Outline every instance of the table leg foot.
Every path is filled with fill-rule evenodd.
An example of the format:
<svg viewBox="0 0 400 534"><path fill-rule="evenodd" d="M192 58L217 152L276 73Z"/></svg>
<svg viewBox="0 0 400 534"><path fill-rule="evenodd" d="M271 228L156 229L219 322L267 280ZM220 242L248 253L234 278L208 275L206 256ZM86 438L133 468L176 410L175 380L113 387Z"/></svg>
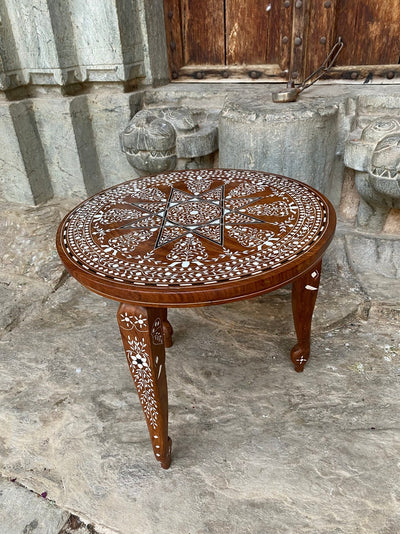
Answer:
<svg viewBox="0 0 400 534"><path fill-rule="evenodd" d="M165 347L168 348L172 347L173 343L172 337L173 333L173 329L167 318L167 308L162 308L164 309L160 309L161 317L162 317L163 327L164 339Z"/></svg>
<svg viewBox="0 0 400 534"><path fill-rule="evenodd" d="M311 331L311 322L319 287L322 259L315 266L294 281L292 287L292 308L295 328L298 342L291 350L291 359L294 365L296 372L302 372L309 358L310 353Z"/></svg>
<svg viewBox="0 0 400 534"><path fill-rule="evenodd" d="M303 347L297 343L291 350L291 359L293 363L296 372L303 372L305 364L307 363L309 356L309 351L310 353L309 347Z"/></svg>
<svg viewBox="0 0 400 534"><path fill-rule="evenodd" d="M156 308L148 308L122 303L119 308L117 317L123 343L129 367L133 378L146 420L155 456L165 470L169 467L171 459L171 440L168 436L168 403L167 384L165 368L165 355L162 312Z"/></svg>
<svg viewBox="0 0 400 534"><path fill-rule="evenodd" d="M171 459L172 441L170 437L168 437L167 448L167 453L165 457L161 459L160 460L161 466L163 469L167 469L170 467Z"/></svg>

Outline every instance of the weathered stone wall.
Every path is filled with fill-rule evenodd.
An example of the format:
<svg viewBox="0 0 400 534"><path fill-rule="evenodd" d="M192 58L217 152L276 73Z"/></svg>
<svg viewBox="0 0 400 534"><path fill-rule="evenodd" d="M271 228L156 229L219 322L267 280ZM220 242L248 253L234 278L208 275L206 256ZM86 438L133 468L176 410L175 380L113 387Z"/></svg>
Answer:
<svg viewBox="0 0 400 534"><path fill-rule="evenodd" d="M30 84L64 86L74 83L91 82L127 82L144 78L146 83L165 82L168 78L166 60L162 4L160 0L149 2L142 0L110 0L103 2L95 0L0 0L1 29L0 66L0 88L4 91Z"/></svg>
<svg viewBox="0 0 400 534"><path fill-rule="evenodd" d="M140 107L141 90L128 94L132 89L150 84L159 85L168 81L168 73L163 16L162 0L147 2L143 0L110 0L106 2L71 0L0 0L0 136L1 140L0 163L0 197L12 201L37 204L56 196L86 195L135 175L119 148L118 134Z"/></svg>
<svg viewBox="0 0 400 534"><path fill-rule="evenodd" d="M0 196L11 201L33 204L39 204L55 196L66 197L75 195L82 196L95 193L103 188L135 176L135 172L129 165L119 146L118 133L124 129L131 116L139 108L140 93L131 94L99 92L75 97L53 97L25 99L18 102L0 102L0 134L2 141L0 160Z"/></svg>

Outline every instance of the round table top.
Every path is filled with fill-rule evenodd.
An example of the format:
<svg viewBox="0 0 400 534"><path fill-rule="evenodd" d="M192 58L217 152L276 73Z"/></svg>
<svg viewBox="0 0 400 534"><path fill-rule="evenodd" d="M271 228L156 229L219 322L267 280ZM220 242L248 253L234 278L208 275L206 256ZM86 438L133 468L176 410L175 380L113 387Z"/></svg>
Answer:
<svg viewBox="0 0 400 534"><path fill-rule="evenodd" d="M58 229L57 246L61 259L74 277L91 290L115 300L157 307L181 307L227 302L264 293L286 284L313 266L321 257L333 236L336 220L333 207L324 196L309 186L289 178L256 171L213 169L177 171L136 179L100 192L82 203L68 214Z"/></svg>

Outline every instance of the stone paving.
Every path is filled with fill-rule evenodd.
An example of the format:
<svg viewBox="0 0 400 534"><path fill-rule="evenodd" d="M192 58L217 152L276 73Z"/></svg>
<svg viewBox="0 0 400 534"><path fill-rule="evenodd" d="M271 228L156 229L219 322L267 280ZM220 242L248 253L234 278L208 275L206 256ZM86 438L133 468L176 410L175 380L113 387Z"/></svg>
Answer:
<svg viewBox="0 0 400 534"><path fill-rule="evenodd" d="M276 534L395 534L400 532L400 433L398 419L400 404L400 282L371 273L355 276L347 266L342 236L343 226L327 257L314 320L312 355L303 374L295 373L288 355L294 340L288 287L263 297L224 306L171 311L170 318L175 330L174 346L166 351L173 461L168 472L155 463L143 417L125 359L115 319L117 304L90 293L65 274L53 246L58 221L77 199L28 208L3 203L0 224L1 273L0 288L0 534L160 534Z"/></svg>

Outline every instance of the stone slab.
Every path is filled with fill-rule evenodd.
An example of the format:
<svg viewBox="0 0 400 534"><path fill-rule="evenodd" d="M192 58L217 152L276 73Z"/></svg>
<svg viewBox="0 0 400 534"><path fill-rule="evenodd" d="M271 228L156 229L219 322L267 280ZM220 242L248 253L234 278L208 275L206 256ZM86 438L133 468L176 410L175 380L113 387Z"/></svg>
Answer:
<svg viewBox="0 0 400 534"><path fill-rule="evenodd" d="M76 197L68 202L61 203L57 201L37 207L22 206L10 203L0 202L0 210L2 214L0 221L0 268L1 272L0 289L1 312L0 316L0 337L4 332L14 328L28 316L35 313L62 278L64 270L59 261L55 246L55 234L59 223L69 208L76 204L80 200Z"/></svg>
<svg viewBox="0 0 400 534"><path fill-rule="evenodd" d="M98 167L104 181L104 187L108 187L128 180L138 176L135 171L129 164L125 156L121 150L119 138L119 133L125 128L129 121L131 112L130 105L131 96L128 94L109 94L105 93L86 97L92 131L94 145L95 157L97 157Z"/></svg>
<svg viewBox="0 0 400 534"><path fill-rule="evenodd" d="M396 236L385 236L381 234L376 235L359 232L350 232L345 237L347 252L350 266L360 273L374 272L383 276L391 278L400 278L400 239Z"/></svg>
<svg viewBox="0 0 400 534"><path fill-rule="evenodd" d="M29 205L34 203L34 200L29 180L22 155L12 116L10 112L10 108L8 103L0 102L0 138L4 140L0 158L0 195L1 199L16 202L21 202Z"/></svg>
<svg viewBox="0 0 400 534"><path fill-rule="evenodd" d="M8 480L0 478L0 534L57 534L65 524L69 516L68 512L62 510L46 499Z"/></svg>
<svg viewBox="0 0 400 534"><path fill-rule="evenodd" d="M207 319L197 310L174 311L170 316L176 332L174 347L168 351L167 361L170 397L170 432L174 440L174 460L170 471L164 473L155 462L148 442L147 432L126 365L113 318L117 306L89 294L71 281L55 294L42 314L32 319L18 335L3 337L4 357L1 384L1 424L4 450L1 470L36 491L45 490L58 505L91 520L100 529L106 527L121 533L192 532L275 532L364 533L396 531L400 524L398 508L391 497L398 487L398 478L387 458L396 456L400 435L392 421L398 409L399 335L385 324L367 325L356 321L313 337L313 355L303 375L294 374L288 355L293 336L272 340L268 331L255 333ZM265 323L277 308L264 310ZM23 369L13 356L17 347ZM31 333L35 331L35 347L32 351ZM221 317L226 319L226 310L220 306Z"/></svg>
<svg viewBox="0 0 400 534"><path fill-rule="evenodd" d="M70 107L70 98L35 98L33 104L35 119L42 144L46 163L55 197L67 197L77 195L86 196L84 180L77 145L80 139L75 137L71 115L73 111Z"/></svg>
<svg viewBox="0 0 400 534"><path fill-rule="evenodd" d="M321 310L314 329L311 358L302 374L295 373L288 355L294 340L288 290L236 305L170 311L169 318L175 330L174 345L167 353L171 436L173 440L173 462L169 471L161 470L153 456L144 419L125 360L115 317L117 304L90 293L71 278L59 278L50 238L57 209L51 216L44 210L40 233L32 230L41 224L38 211L33 222L24 212L6 236L9 245L14 234L13 260L1 266L9 280L22 276L24 248L36 248L40 270L30 264L26 276L42 287L42 296L20 322L13 324L0 338L0 474L39 494L47 491L47 499L93 526L87 532L131 534L219 533L304 534L392 534L400 530L398 456L400 433L398 426L400 367L399 309L395 300L380 298L391 289L379 276L369 282L377 289L369 294L369 285L343 269L339 260L328 260L321 286ZM369 315L363 311L366 298L372 302ZM30 231L30 241L19 240ZM370 311L380 311L385 302L385 315ZM344 242L339 234L335 247Z"/></svg>

